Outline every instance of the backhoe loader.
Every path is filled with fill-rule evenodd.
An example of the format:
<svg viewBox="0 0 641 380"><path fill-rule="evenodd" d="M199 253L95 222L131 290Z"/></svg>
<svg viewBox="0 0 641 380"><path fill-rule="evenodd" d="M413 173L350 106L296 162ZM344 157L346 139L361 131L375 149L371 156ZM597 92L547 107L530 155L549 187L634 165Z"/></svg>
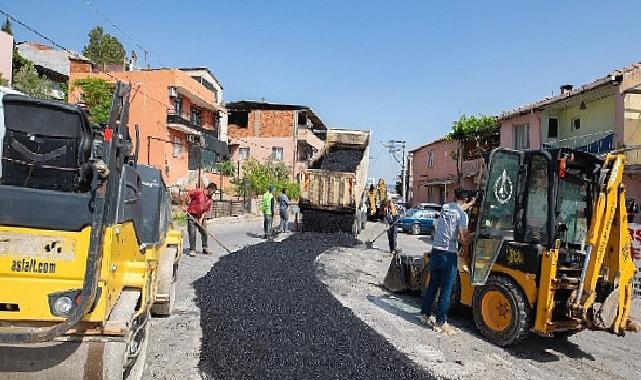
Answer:
<svg viewBox="0 0 641 380"><path fill-rule="evenodd" d="M182 234L172 228L168 193L159 170L137 163L137 147L133 150L127 122L128 118L130 86L119 82L115 86L108 124L92 126L85 111L78 106L14 95L5 95L2 100L4 111L4 130L0 187L0 379L107 379L140 378L143 370L150 325L150 314L170 315L173 303L177 267L182 251Z"/></svg>
<svg viewBox="0 0 641 380"><path fill-rule="evenodd" d="M630 318L634 276L636 269L631 256L631 242L627 227L626 193L622 181L625 159L624 153L613 152L601 158L578 151L566 149L548 149L520 151L499 148L490 153L489 169L479 190L477 202L470 210L470 231L474 232L471 242L462 248L459 257L457 281L452 294L452 302L471 307L475 325L486 339L501 346L514 344L533 332L546 337L567 336L584 329L599 330L621 335L628 331L639 331L639 324ZM394 258L386 282L393 291L424 288L428 280L429 256L426 252L422 261ZM393 276L391 270L399 267L405 276ZM394 278L401 279L401 285L394 284Z"/></svg>

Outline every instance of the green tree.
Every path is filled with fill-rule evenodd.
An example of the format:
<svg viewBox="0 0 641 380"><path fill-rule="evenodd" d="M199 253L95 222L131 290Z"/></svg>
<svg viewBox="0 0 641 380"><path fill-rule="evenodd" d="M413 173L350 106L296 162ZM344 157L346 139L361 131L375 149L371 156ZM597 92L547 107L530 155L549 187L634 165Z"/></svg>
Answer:
<svg viewBox="0 0 641 380"><path fill-rule="evenodd" d="M104 33L103 27L97 26L92 29L89 33L89 44L83 48L83 54L97 64L121 64L124 62L125 54L125 50L123 46L117 38L109 34Z"/></svg>
<svg viewBox="0 0 641 380"><path fill-rule="evenodd" d="M27 95L34 97L47 99L51 98L50 94L50 90L54 84L50 80L40 77L32 63L29 60L27 63L22 65L18 70L14 72L13 79L13 88Z"/></svg>
<svg viewBox="0 0 641 380"><path fill-rule="evenodd" d="M397 181L395 184L395 190L397 194L401 195L403 191L403 185L401 181Z"/></svg>
<svg viewBox="0 0 641 380"><path fill-rule="evenodd" d="M244 162L242 166L242 170L244 176L243 180L247 183L252 192L256 194L261 194L267 191L268 185L273 185L278 192L284 189L290 199L297 199L300 195L300 189L299 184L291 181L291 171L283 162L276 163L269 161L262 163L254 159L249 159Z"/></svg>
<svg viewBox="0 0 641 380"><path fill-rule="evenodd" d="M447 139L457 140L457 150L451 153L452 158L457 161L457 185L461 186L462 169L463 161L469 159L480 158L484 151L498 144L500 137L500 125L496 117L487 115L469 116L461 115L459 119L452 124L452 131L447 135Z"/></svg>
<svg viewBox="0 0 641 380"><path fill-rule="evenodd" d="M89 118L93 123L105 123L108 121L109 117L114 89L113 86L103 79L89 77L77 80L72 84L81 88L83 96L83 100L87 107L90 113Z"/></svg>
<svg viewBox="0 0 641 380"><path fill-rule="evenodd" d="M10 35L13 35L12 30L11 24L9 18L7 17L5 21L0 28L0 30Z"/></svg>
<svg viewBox="0 0 641 380"><path fill-rule="evenodd" d="M235 174L235 168L234 164L229 161L222 161L224 162L220 162L216 163L215 167L217 171L228 177L233 177Z"/></svg>

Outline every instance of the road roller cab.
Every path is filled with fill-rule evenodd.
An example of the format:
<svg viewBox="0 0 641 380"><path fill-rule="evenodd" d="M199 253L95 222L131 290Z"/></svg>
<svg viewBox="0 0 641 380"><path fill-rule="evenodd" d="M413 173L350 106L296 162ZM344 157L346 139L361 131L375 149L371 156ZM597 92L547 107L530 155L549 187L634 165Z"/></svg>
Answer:
<svg viewBox="0 0 641 380"><path fill-rule="evenodd" d="M103 126L91 125L85 112L77 106L13 95L3 97L5 119L0 190L0 377L13 379L44 378L134 378L141 376L151 312L167 316L171 311L176 268L182 251L182 234L172 229L168 195L160 173L157 169L137 164L127 126L129 87L119 82L115 87L109 123Z"/></svg>

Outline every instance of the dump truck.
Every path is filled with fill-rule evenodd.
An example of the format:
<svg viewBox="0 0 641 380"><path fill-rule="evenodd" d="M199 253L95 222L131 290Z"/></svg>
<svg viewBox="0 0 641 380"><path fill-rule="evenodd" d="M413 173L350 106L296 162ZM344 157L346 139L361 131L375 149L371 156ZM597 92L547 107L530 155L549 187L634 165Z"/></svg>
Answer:
<svg viewBox="0 0 641 380"><path fill-rule="evenodd" d="M368 172L370 132L357 130L331 129L326 132L325 145L312 162L309 168L302 172L301 179L301 194L299 198L299 206L302 217L302 231L335 232L351 233L357 235L365 226L367 218L367 190L365 186Z"/></svg>
<svg viewBox="0 0 641 380"><path fill-rule="evenodd" d="M584 329L603 331L619 335L630 331L639 332L641 326L630 317L633 289L633 278L637 270L631 256L631 240L627 228L629 208L626 203L626 191L622 181L626 154L614 151L602 158L579 151L567 149L547 149L520 151L498 148L492 152L483 185L479 190L476 204L470 209L470 231L474 232L471 242L459 251L457 279L452 292L452 303L470 307L476 327L486 339L500 346L513 345L532 332L545 337L566 337ZM397 255L393 258L384 285L393 291L420 290L426 287L429 275L429 252L421 258Z"/></svg>
<svg viewBox="0 0 641 380"><path fill-rule="evenodd" d="M172 228L168 193L159 169L138 164L127 124L130 86L119 82L115 86L108 124L91 125L85 111L78 106L14 95L3 96L4 128L0 190L0 379L136 379L142 376L152 313L163 317L171 314L175 296L176 274L183 247L182 233Z"/></svg>

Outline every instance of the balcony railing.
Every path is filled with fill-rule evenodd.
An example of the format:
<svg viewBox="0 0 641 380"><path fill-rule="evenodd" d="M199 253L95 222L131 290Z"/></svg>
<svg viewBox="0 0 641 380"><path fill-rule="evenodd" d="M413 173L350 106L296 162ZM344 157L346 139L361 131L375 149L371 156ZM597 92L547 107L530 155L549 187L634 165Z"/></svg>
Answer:
<svg viewBox="0 0 641 380"><path fill-rule="evenodd" d="M168 113L167 116L167 124L178 124L190 127L194 126L193 125L189 117L185 115L182 115L174 113Z"/></svg>
<svg viewBox="0 0 641 380"><path fill-rule="evenodd" d="M614 134L612 130L608 131L605 131L562 139L549 139L543 143L543 148L567 148L582 151L593 154L604 154L613 150L614 146Z"/></svg>
<svg viewBox="0 0 641 380"><path fill-rule="evenodd" d="M175 124L180 125L191 128L198 129L204 129L212 131L218 134L218 130L214 125L206 124L194 124L188 115L184 115L178 114L170 110L167 114L166 124Z"/></svg>

